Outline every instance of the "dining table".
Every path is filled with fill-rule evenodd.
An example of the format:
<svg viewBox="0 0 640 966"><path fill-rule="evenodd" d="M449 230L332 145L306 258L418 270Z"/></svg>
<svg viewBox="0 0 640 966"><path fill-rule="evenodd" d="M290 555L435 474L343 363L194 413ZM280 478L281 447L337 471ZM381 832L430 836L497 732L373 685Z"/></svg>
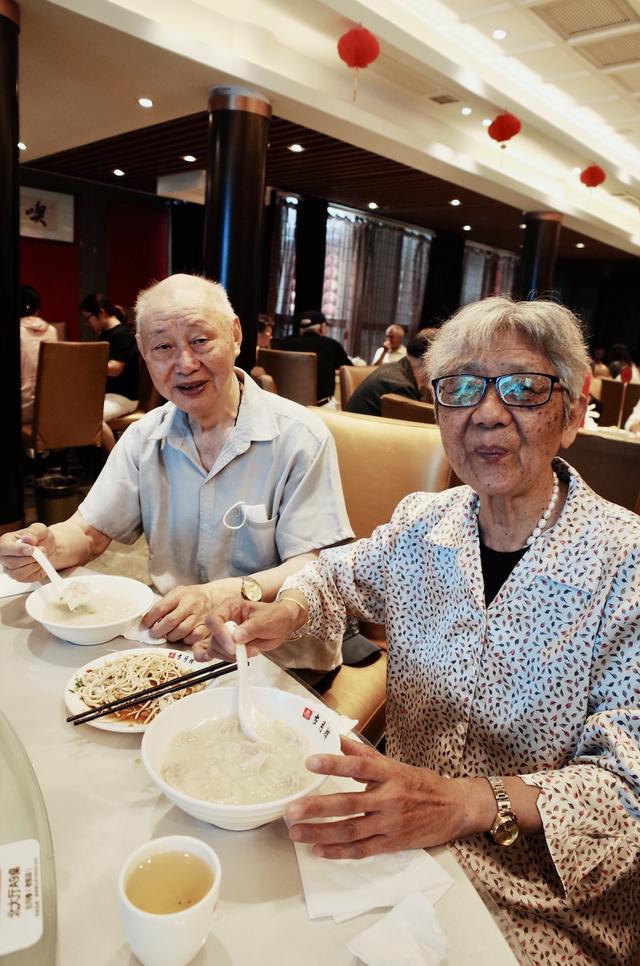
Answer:
<svg viewBox="0 0 640 966"><path fill-rule="evenodd" d="M137 963L125 940L118 907L117 880L120 868L129 855L143 843L165 835L183 834L197 837L216 850L222 865L221 895L213 928L193 966L271 966L355 966L359 962L346 946L355 935L378 920L388 910L378 909L342 922L309 918L293 845L282 819L249 831L227 831L195 819L172 804L151 780L141 760L140 733L114 733L85 724L74 726L66 721L64 690L72 674L95 657L140 646L122 636L100 645L80 646L57 639L27 615L24 594L0 599L0 774L12 774L12 782L1 781L0 846L17 839L34 838L40 843L44 920L43 937L32 948L0 957L1 966L122 966ZM487 906L449 847L438 847L430 853L451 876L454 882L434 908L448 944L447 966L512 966L518 961L497 921L497 911ZM250 661L262 684L309 696L303 682L261 654ZM217 679L214 686L233 686L234 674ZM329 792L335 779L329 778L322 787Z"/></svg>

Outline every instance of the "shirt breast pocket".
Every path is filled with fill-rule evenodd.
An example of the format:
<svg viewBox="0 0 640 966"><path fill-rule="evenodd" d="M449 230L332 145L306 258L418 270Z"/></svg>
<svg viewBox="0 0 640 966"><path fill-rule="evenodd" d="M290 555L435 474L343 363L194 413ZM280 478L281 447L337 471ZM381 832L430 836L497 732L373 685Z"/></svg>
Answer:
<svg viewBox="0 0 640 966"><path fill-rule="evenodd" d="M247 507L244 524L234 532L231 553L233 569L239 574L243 575L277 566L280 562L276 542L277 517L267 520L264 505L253 507Z"/></svg>

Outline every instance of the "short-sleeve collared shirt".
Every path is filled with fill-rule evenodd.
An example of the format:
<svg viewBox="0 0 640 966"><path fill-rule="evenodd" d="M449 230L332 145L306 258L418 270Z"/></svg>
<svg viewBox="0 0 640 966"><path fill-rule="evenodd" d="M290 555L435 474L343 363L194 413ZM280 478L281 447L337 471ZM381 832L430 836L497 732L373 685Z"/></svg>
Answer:
<svg viewBox="0 0 640 966"><path fill-rule="evenodd" d="M318 417L289 400L263 391L238 369L238 378L244 378L244 391L236 425L209 472L202 467L186 415L171 402L153 410L126 431L108 458L105 467L79 509L84 520L110 538L130 544L144 531L150 550L150 577L162 594L179 584L197 584L224 577L245 575L275 566L291 557L340 542L353 536L344 504L334 440Z"/></svg>
<svg viewBox="0 0 640 966"><path fill-rule="evenodd" d="M437 494L414 493L400 504L388 525L378 528L368 540L326 551L283 585L302 590L310 604L308 632L335 639L350 617L386 623L388 648L387 752L397 759L453 777L516 775L540 789L537 805L544 831L521 837L511 848L501 848L482 834L455 843L461 857L506 916L511 931L530 964L632 964L640 949L640 518L625 509L600 499L563 461L556 460L556 471L569 480L568 496L558 522L533 542L489 606L485 606L474 492L465 486Z"/></svg>

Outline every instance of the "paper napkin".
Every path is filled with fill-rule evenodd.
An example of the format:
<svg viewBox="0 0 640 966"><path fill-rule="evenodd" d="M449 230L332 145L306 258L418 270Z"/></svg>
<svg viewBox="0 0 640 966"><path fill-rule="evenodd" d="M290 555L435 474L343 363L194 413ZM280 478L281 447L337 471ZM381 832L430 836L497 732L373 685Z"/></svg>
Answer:
<svg viewBox="0 0 640 966"><path fill-rule="evenodd" d="M447 940L440 928L431 903L423 893L412 893L404 897L397 906L371 926L353 938L347 945L348 950L368 966L436 966L444 961L448 945Z"/></svg>
<svg viewBox="0 0 640 966"><path fill-rule="evenodd" d="M330 916L340 922L374 909L396 906L405 896L422 891L433 905L451 886L453 879L430 855L422 850L408 850L391 853L384 853L363 859L327 859L314 855L310 844L294 843L309 917L313 919Z"/></svg>
<svg viewBox="0 0 640 966"><path fill-rule="evenodd" d="M30 593L43 585L38 581L27 583L19 581L12 577L4 570L0 570L0 598L13 596Z"/></svg>

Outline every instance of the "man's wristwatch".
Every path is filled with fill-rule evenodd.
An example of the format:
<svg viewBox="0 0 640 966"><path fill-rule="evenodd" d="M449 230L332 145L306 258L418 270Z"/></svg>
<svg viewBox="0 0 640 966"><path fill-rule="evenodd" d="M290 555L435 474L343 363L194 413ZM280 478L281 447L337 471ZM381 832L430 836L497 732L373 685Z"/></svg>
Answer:
<svg viewBox="0 0 640 966"><path fill-rule="evenodd" d="M491 837L496 844L506 847L513 845L518 838L520 830L517 818L513 811L504 783L501 778L492 776L487 778L495 796L497 807L497 814L490 831Z"/></svg>
<svg viewBox="0 0 640 966"><path fill-rule="evenodd" d="M258 581L251 577L242 577L241 595L246 600L254 602L258 602L262 600L263 596L263 591Z"/></svg>

